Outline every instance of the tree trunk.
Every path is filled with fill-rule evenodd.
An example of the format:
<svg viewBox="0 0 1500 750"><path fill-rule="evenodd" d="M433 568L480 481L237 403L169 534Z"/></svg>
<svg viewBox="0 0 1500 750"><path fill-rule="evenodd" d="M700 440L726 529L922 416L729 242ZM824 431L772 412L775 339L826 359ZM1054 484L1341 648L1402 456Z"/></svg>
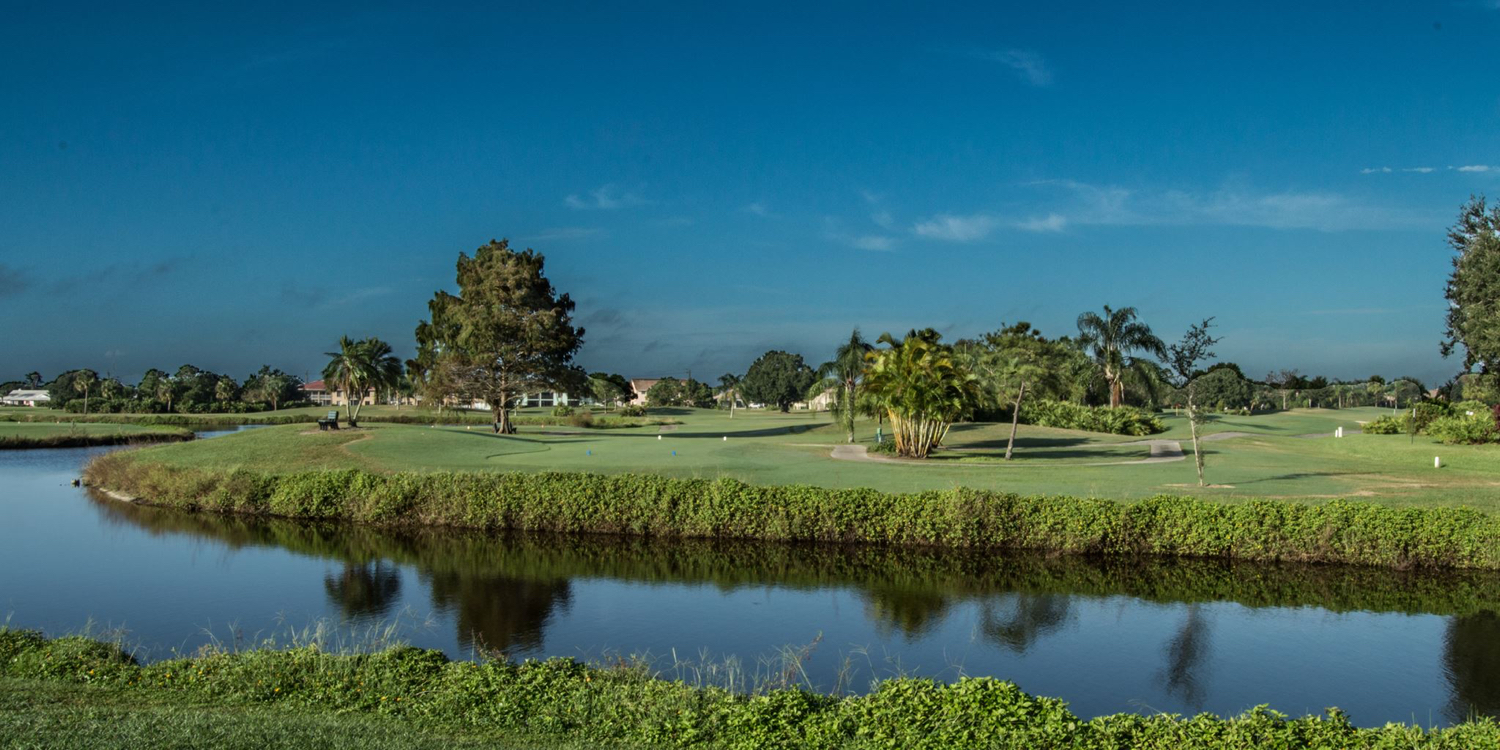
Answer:
<svg viewBox="0 0 1500 750"><path fill-rule="evenodd" d="M854 402L855 388L853 383L845 383L845 398L842 410L842 418L844 419L847 432L847 442L851 444L855 443L854 425L855 419Z"/></svg>
<svg viewBox="0 0 1500 750"><path fill-rule="evenodd" d="M1205 486L1204 473L1204 461L1200 446L1196 420L1196 412L1193 395L1193 387L1189 384L1188 393L1188 403L1187 408L1197 474L1200 487Z"/></svg>
<svg viewBox="0 0 1500 750"><path fill-rule="evenodd" d="M1005 455L1005 460L1012 460L1013 452L1018 426L1019 413L1026 388L1026 385L1023 381L1014 404L1013 411L1012 425Z"/></svg>
<svg viewBox="0 0 1500 750"><path fill-rule="evenodd" d="M504 406L503 399L500 404L493 407L493 427L495 434L515 434L516 429L510 418L509 409Z"/></svg>

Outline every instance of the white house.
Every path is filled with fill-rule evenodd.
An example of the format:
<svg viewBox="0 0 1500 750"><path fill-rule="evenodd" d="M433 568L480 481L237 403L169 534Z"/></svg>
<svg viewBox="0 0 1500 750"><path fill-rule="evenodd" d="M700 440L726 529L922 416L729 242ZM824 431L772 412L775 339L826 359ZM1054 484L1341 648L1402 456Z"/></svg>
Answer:
<svg viewBox="0 0 1500 750"><path fill-rule="evenodd" d="M51 400L49 392L45 390L17 389L0 398L0 404L11 406L26 406L30 407L48 404Z"/></svg>

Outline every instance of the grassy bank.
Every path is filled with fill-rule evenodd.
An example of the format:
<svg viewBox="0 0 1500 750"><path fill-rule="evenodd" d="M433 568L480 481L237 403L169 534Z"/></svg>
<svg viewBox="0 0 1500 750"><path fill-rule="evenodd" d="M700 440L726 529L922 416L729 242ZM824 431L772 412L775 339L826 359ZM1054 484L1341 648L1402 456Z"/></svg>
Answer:
<svg viewBox="0 0 1500 750"><path fill-rule="evenodd" d="M963 488L912 493L802 486L757 486L731 479L680 479L650 475L567 473L383 473L353 470L274 474L179 467L158 463L139 453L116 453L95 459L84 472L88 483L169 507L305 519L337 519L388 526L445 526L491 530L606 533L672 538L706 538L1041 550L1079 554L1191 556L1263 561L1325 562L1416 568L1500 569L1500 517L1467 508L1399 508L1345 501L1311 504L1269 500L1227 504L1209 500L1164 496L1131 503L1064 496L1028 496Z"/></svg>
<svg viewBox="0 0 1500 750"><path fill-rule="evenodd" d="M0 449L62 448L113 445L179 442L193 439L194 434L191 430L129 425L50 423L0 423Z"/></svg>
<svg viewBox="0 0 1500 750"><path fill-rule="evenodd" d="M27 684L67 685L63 695L86 701L94 694L127 715L166 710L183 726L192 726L201 714L213 709L279 732L278 724L338 722L378 735L376 721L396 738L446 736L655 747L807 748L838 747L895 748L1242 748L1247 747L1348 748L1369 747L1468 748L1500 745L1500 725L1486 719L1433 731L1399 724L1365 730L1352 726L1342 714L1289 719L1263 708L1232 718L1121 714L1083 721L1058 700L1028 695L1009 682L971 677L949 684L907 678L880 681L865 695L829 696L787 686L750 695L658 678L638 665L598 668L563 659L517 664L504 661L450 662L440 652L401 647L368 654L331 654L312 648L218 652L142 665L114 645L79 637L48 639L26 631L0 630L0 671L7 694ZM25 733L45 723L46 710L25 709L25 703L9 696L0 702L0 721ZM205 746L229 746L234 736L221 734L196 740Z"/></svg>

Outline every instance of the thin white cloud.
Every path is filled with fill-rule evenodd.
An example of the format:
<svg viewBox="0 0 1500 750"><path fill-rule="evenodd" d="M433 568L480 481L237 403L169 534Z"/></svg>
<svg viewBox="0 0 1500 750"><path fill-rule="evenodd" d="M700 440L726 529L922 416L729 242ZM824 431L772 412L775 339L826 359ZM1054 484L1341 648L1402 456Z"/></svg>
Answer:
<svg viewBox="0 0 1500 750"><path fill-rule="evenodd" d="M1049 180L1030 184L1034 186L1058 188L1064 191L1061 204L1054 210L1075 225L1211 225L1250 226L1281 229L1311 229L1323 231L1423 227L1442 222L1443 216L1415 209L1374 205L1336 193L1294 192L1263 193L1240 187L1228 187L1208 192L1176 190L1156 191L1135 191L1115 186L1100 186L1068 180Z"/></svg>
<svg viewBox="0 0 1500 750"><path fill-rule="evenodd" d="M771 217L772 215L768 208L762 202L753 202L742 207L742 211L761 217Z"/></svg>
<svg viewBox="0 0 1500 750"><path fill-rule="evenodd" d="M838 220L830 217L825 220L825 228L824 235L826 239L854 248L871 251L889 251L896 248L896 239L890 236L878 234L856 234L845 231Z"/></svg>
<svg viewBox="0 0 1500 750"><path fill-rule="evenodd" d="M1361 175L1362 174L1391 173L1393 169L1387 166L1388 167L1366 168L1360 170Z"/></svg>
<svg viewBox="0 0 1500 750"><path fill-rule="evenodd" d="M882 228L889 230L894 226L894 219L889 211L885 210L881 210L871 214L870 217L871 221Z"/></svg>
<svg viewBox="0 0 1500 750"><path fill-rule="evenodd" d="M1500 171L1500 167L1480 164L1478 165L1470 165L1460 166L1455 169L1460 172L1474 172L1479 173L1488 172L1492 170Z"/></svg>
<svg viewBox="0 0 1500 750"><path fill-rule="evenodd" d="M958 242L968 242L982 239L993 230L997 222L993 217L985 214L974 214L965 216L949 214L940 214L926 220L917 222L912 228L913 233L924 238Z"/></svg>
<svg viewBox="0 0 1500 750"><path fill-rule="evenodd" d="M1036 217L1017 222L1013 225L1018 229L1033 232L1061 232L1066 228L1067 220L1065 216L1057 213L1050 213L1044 217Z"/></svg>
<svg viewBox="0 0 1500 750"><path fill-rule="evenodd" d="M1424 174L1434 172L1436 168L1430 167L1412 167L1410 168L1404 168L1400 171L1410 173L1422 173Z"/></svg>
<svg viewBox="0 0 1500 750"><path fill-rule="evenodd" d="M586 197L581 197L577 194L569 194L564 200L565 205L576 210L588 210L593 209L610 210L634 206L645 205L650 202L633 192L620 190L616 185L608 184L589 192Z"/></svg>
<svg viewBox="0 0 1500 750"><path fill-rule="evenodd" d="M1042 57L1033 51L1013 48L1002 50L974 50L969 55L974 58L999 63L1012 69L1024 81L1033 86L1044 87L1051 85L1053 78L1052 72Z"/></svg>
<svg viewBox="0 0 1500 750"><path fill-rule="evenodd" d="M850 244L859 249L875 251L888 251L893 249L895 244L894 239L890 237L881 235L863 235L850 238Z"/></svg>

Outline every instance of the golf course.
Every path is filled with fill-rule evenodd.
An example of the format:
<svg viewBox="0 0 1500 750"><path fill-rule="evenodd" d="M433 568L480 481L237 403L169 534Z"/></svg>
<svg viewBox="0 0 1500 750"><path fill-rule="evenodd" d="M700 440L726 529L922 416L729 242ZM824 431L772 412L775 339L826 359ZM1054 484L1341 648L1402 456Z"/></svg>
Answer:
<svg viewBox="0 0 1500 750"><path fill-rule="evenodd" d="M1200 429L1209 485L1197 486L1187 419L1164 412L1165 432L1145 438L1019 425L1014 461L1003 461L1009 423L960 423L953 426L943 446L924 462L869 453L878 427L873 420L859 420L853 446L825 413L727 410L654 408L648 418L671 423L603 430L558 425L520 426L517 435L495 435L483 424L403 424L374 421L397 416L433 415L427 410L366 407L360 428L320 432L311 424L269 425L214 440L145 448L131 453L130 460L186 468L280 474L319 470L356 469L375 472L573 472L653 474L681 478L732 478L759 485L805 485L901 492L967 487L1006 492L1130 500L1166 494L1215 498L1230 502L1253 498L1302 499L1313 503L1339 497L1396 506L1466 506L1500 512L1500 465L1491 446L1446 446L1424 436L1359 434L1359 425L1389 411L1370 407L1343 409L1299 409L1248 416L1214 415ZM542 412L523 409L518 421Z"/></svg>

